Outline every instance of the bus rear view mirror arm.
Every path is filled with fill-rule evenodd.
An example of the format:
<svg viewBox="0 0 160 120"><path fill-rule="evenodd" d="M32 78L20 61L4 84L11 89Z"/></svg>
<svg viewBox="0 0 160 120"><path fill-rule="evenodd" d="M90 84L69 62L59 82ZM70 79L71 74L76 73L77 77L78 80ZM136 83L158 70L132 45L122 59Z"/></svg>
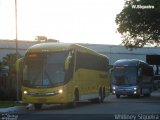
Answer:
<svg viewBox="0 0 160 120"><path fill-rule="evenodd" d="M71 62L72 56L69 54L67 58L65 60L64 65L64 69L65 71L68 70L70 62Z"/></svg>

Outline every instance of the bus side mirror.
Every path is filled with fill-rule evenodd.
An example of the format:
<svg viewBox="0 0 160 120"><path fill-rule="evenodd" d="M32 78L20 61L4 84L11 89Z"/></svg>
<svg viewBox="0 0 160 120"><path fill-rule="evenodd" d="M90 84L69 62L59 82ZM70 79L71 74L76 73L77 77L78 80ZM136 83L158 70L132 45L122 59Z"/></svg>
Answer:
<svg viewBox="0 0 160 120"><path fill-rule="evenodd" d="M21 72L21 71L23 67L24 58L21 58L17 60L15 64L16 68L16 72L18 73Z"/></svg>
<svg viewBox="0 0 160 120"><path fill-rule="evenodd" d="M65 60L64 65L64 69L65 71L69 69L69 65L71 61L72 57L70 54L69 54L67 58Z"/></svg>
<svg viewBox="0 0 160 120"><path fill-rule="evenodd" d="M28 66L26 65L24 65L23 72L23 80L27 80L27 76Z"/></svg>
<svg viewBox="0 0 160 120"><path fill-rule="evenodd" d="M142 68L138 69L138 77L141 77L142 75L142 69L140 69Z"/></svg>

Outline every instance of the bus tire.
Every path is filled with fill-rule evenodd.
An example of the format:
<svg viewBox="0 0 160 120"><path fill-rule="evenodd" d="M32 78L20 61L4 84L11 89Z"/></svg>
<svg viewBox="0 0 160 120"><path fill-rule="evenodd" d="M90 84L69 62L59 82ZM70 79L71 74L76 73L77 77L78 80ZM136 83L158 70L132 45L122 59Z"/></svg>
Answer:
<svg viewBox="0 0 160 120"><path fill-rule="evenodd" d="M120 98L120 95L118 94L116 94L116 98Z"/></svg>
<svg viewBox="0 0 160 120"><path fill-rule="evenodd" d="M143 96L148 97L152 96L151 95L151 93L146 93L148 94L143 94Z"/></svg>
<svg viewBox="0 0 160 120"><path fill-rule="evenodd" d="M102 92L102 88L99 89L99 94L97 98L91 99L89 100L93 103L103 103L104 99L104 93Z"/></svg>
<svg viewBox="0 0 160 120"><path fill-rule="evenodd" d="M104 101L104 94L102 88L99 89L99 94L98 103L103 103Z"/></svg>
<svg viewBox="0 0 160 120"><path fill-rule="evenodd" d="M152 95L149 93L147 94L143 94L144 97L150 97Z"/></svg>
<svg viewBox="0 0 160 120"><path fill-rule="evenodd" d="M71 102L71 107L77 107L77 104L79 100L79 90L77 89L75 89L74 95L74 99L72 103Z"/></svg>
<svg viewBox="0 0 160 120"><path fill-rule="evenodd" d="M149 92L150 93L144 94L142 94L146 97L150 97L151 95L152 89L150 87Z"/></svg>
<svg viewBox="0 0 160 120"><path fill-rule="evenodd" d="M40 110L42 108L42 104L34 104L34 106L36 110Z"/></svg>
<svg viewBox="0 0 160 120"><path fill-rule="evenodd" d="M103 101L105 99L106 95L105 90L105 86L103 89Z"/></svg>
<svg viewBox="0 0 160 120"><path fill-rule="evenodd" d="M140 94L138 94L134 96L137 98L140 98Z"/></svg>

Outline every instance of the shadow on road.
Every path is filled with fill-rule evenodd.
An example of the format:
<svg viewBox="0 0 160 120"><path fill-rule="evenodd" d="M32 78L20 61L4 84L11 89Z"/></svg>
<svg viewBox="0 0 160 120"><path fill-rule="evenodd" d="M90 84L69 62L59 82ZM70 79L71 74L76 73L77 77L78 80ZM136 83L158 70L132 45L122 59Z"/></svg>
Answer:
<svg viewBox="0 0 160 120"><path fill-rule="evenodd" d="M69 109L67 110L72 109L74 109L83 107L90 106L98 104L101 104L99 103L94 103L87 101L83 102L78 102L76 107L72 107L68 105L58 104L54 105L56 104L44 105L41 110L64 110ZM100 103L102 104L106 103L105 101L104 103Z"/></svg>
<svg viewBox="0 0 160 120"><path fill-rule="evenodd" d="M81 102L78 102L76 106L77 107L68 106L70 105L58 104L43 104L41 109L39 110L35 110L34 105L33 107L33 103L32 105L31 103L29 107L25 107L28 108L24 110L27 111L40 111L53 110L57 110L55 111L60 110L72 110L73 109L85 107L94 105L98 105L101 103L93 103L89 101L85 101ZM110 103L107 101L103 101L105 102L100 104L103 104Z"/></svg>

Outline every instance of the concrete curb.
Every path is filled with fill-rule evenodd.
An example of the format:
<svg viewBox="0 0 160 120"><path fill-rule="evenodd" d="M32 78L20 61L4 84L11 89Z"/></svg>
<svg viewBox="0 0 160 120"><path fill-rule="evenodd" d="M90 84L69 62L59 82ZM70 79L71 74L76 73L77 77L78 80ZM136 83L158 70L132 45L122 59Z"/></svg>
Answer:
<svg viewBox="0 0 160 120"><path fill-rule="evenodd" d="M14 112L22 111L25 110L26 107L24 106L13 106L15 107L2 108L0 108L0 113Z"/></svg>

